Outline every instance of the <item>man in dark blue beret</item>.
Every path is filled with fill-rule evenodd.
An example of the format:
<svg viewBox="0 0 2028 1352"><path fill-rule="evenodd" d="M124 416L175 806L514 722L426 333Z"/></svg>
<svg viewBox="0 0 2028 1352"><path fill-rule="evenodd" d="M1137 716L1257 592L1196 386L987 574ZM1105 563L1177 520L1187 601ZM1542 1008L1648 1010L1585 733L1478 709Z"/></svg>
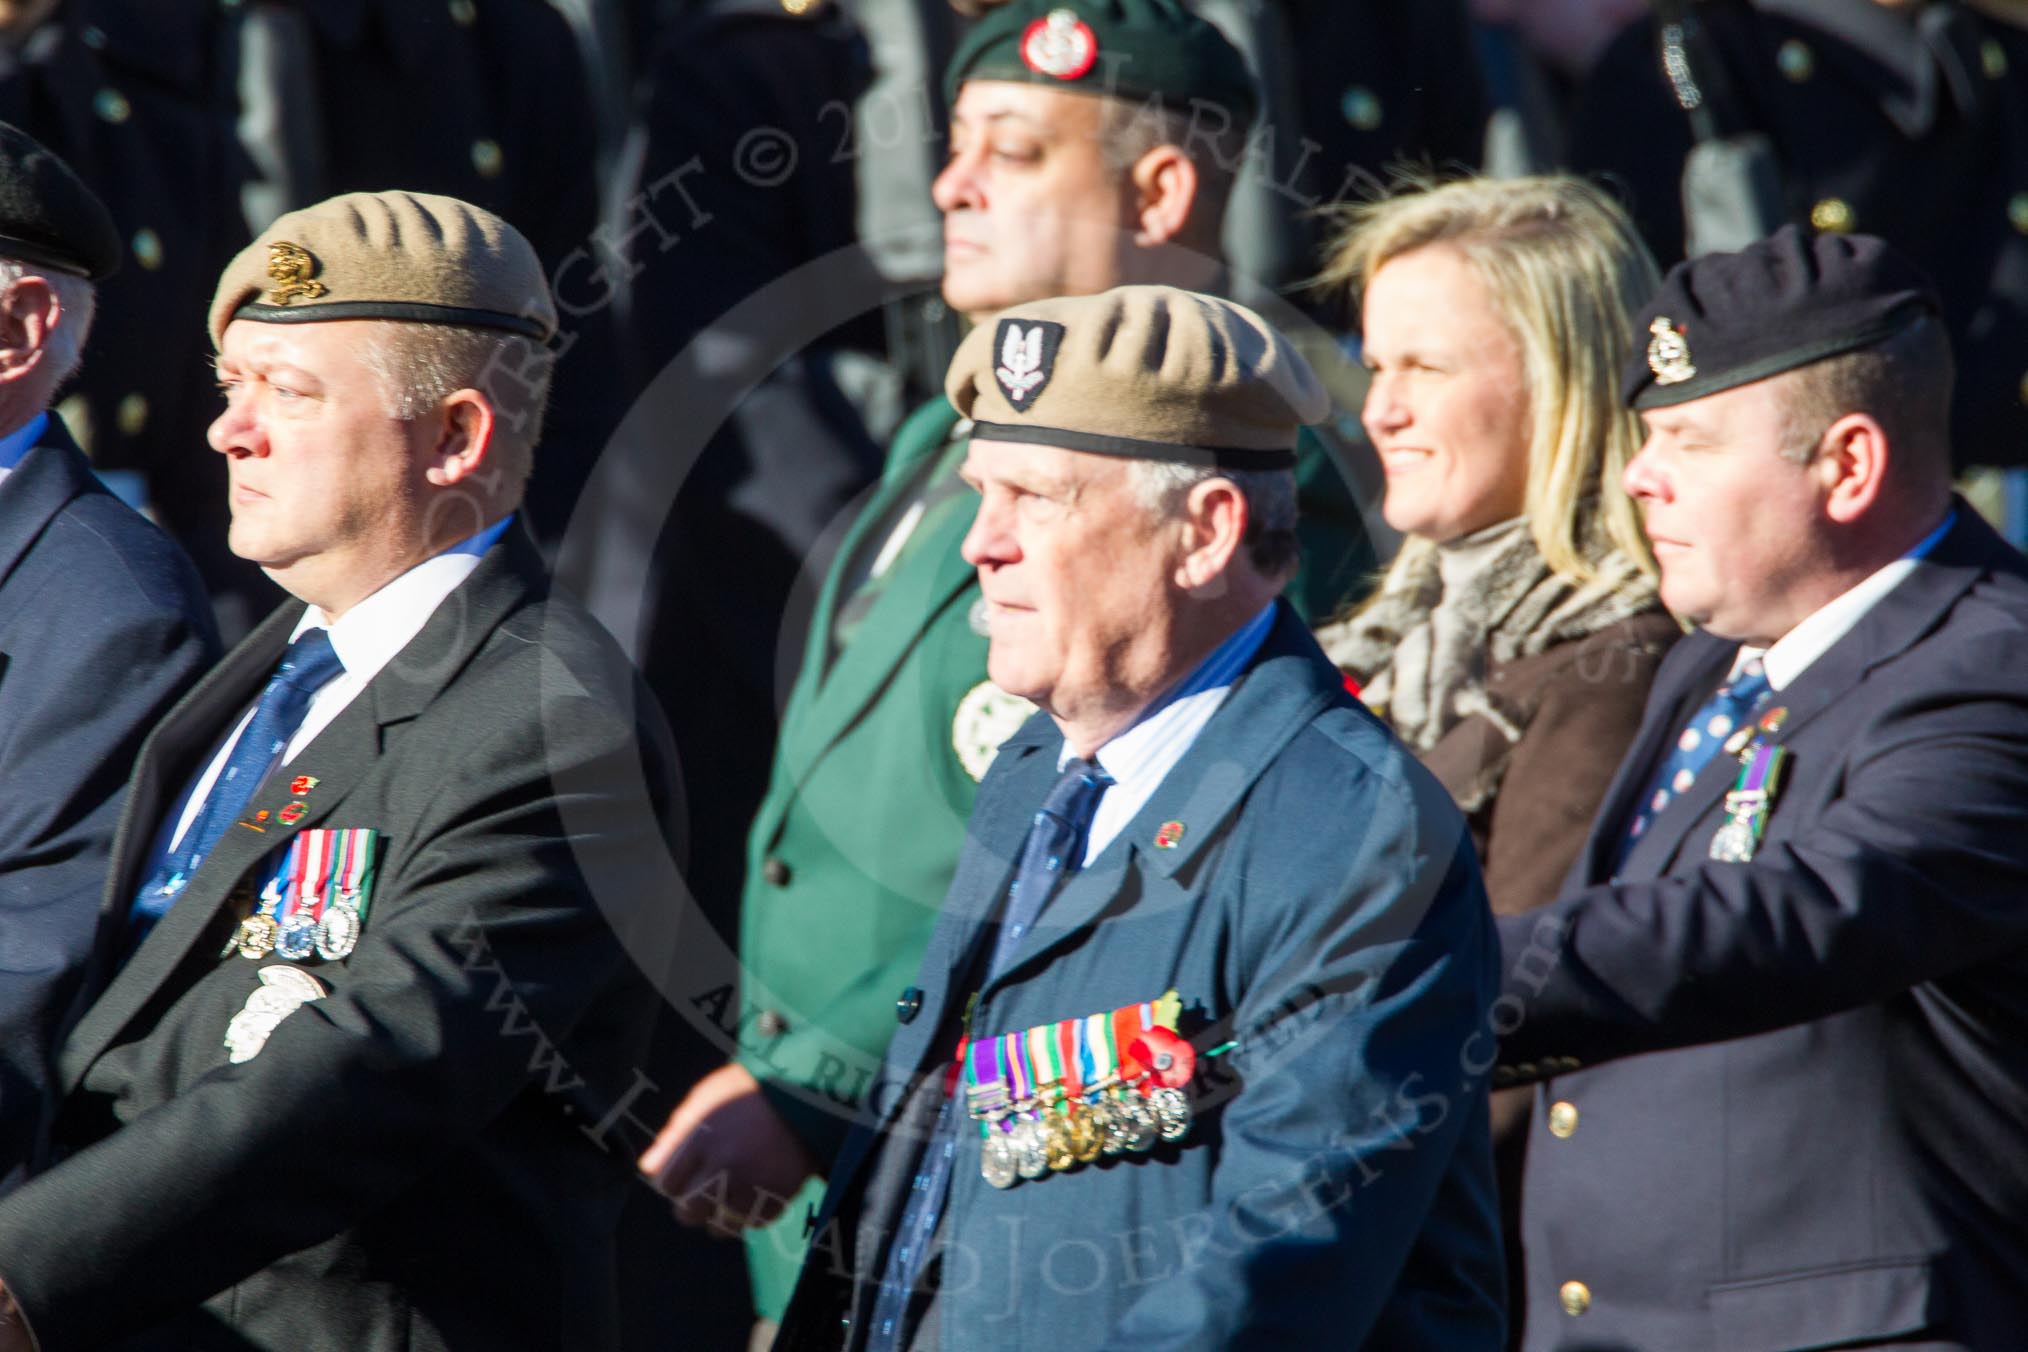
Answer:
<svg viewBox="0 0 2028 1352"><path fill-rule="evenodd" d="M108 211L60 159L11 125L0 124L0 1188L19 1176L43 1102L47 1054L92 943L126 779L145 733L216 656L209 608L193 567L166 536L102 487L50 403L78 367L95 308L95 284L119 266L122 245Z"/></svg>
<svg viewBox="0 0 2028 1352"><path fill-rule="evenodd" d="M1623 388L1650 432L1625 481L1644 508L1668 606L1702 628L1675 647L1656 678L1646 716L1560 902L1501 922L1508 983L1493 1024L1502 1037L1495 1082L1539 1081L1543 1123L1524 1178L1529 1348L2012 1347L2028 1323L2028 1066L2019 1052L2028 1035L2028 906L2028 564L1950 491L1952 360L1935 291L1920 270L1876 238L1783 230L1747 249L1677 265L1645 313Z"/></svg>

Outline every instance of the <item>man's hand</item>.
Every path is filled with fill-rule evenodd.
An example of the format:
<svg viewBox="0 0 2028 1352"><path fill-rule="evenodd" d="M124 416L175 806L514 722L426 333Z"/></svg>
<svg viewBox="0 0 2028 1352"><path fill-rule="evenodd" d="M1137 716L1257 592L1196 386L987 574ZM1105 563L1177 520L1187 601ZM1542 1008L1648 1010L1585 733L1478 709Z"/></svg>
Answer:
<svg viewBox="0 0 2028 1352"><path fill-rule="evenodd" d="M7 1288L4 1281L0 1281L0 1352L36 1352L36 1346L12 1293Z"/></svg>
<svg viewBox="0 0 2028 1352"><path fill-rule="evenodd" d="M638 1167L673 1202L677 1220L687 1225L701 1225L730 1238L745 1228L766 1224L778 1216L805 1180L818 1171L818 1163L768 1104L753 1076L738 1064L730 1064L706 1075L676 1108L647 1151L639 1158Z"/></svg>

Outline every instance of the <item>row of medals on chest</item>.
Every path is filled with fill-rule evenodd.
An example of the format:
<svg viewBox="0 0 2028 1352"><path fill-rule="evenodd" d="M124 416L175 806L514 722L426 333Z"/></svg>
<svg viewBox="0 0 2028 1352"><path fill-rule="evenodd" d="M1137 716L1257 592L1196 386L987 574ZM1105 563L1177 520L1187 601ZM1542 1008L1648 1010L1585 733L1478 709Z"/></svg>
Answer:
<svg viewBox="0 0 2028 1352"><path fill-rule="evenodd" d="M1002 1082L972 1085L966 1090L969 1115L982 1125L981 1174L995 1188L1011 1188L1019 1179L1038 1180L1053 1172L1065 1172L1107 1156L1150 1152L1158 1140L1177 1142L1188 1133L1192 1117L1188 1096L1180 1086L1152 1085L1148 1072L1126 1080L1116 1070L1073 1095L1063 1079L1046 1082L1031 1096L1016 1099Z"/></svg>
<svg viewBox="0 0 2028 1352"><path fill-rule="evenodd" d="M300 896L290 900L286 916L282 912L285 899L285 881L277 877L263 891L258 908L240 922L220 956L229 956L235 952L246 959L258 961L272 954L293 962L307 961L312 956L335 962L349 956L356 946L363 924L359 890L343 887L315 914Z"/></svg>

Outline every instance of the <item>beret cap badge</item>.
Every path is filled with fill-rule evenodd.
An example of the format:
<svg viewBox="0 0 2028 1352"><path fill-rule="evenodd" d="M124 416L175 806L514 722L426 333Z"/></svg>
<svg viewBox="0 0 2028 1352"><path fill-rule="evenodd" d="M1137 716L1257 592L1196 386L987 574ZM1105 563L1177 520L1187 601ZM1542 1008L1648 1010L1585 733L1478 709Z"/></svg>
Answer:
<svg viewBox="0 0 2028 1352"><path fill-rule="evenodd" d="M994 370L995 379L1011 404L1019 411L1039 394L1051 376L1063 332L1063 325L1036 320L1025 325L1018 319L1006 319L1000 323L1000 360Z"/></svg>
<svg viewBox="0 0 2028 1352"><path fill-rule="evenodd" d="M282 239L268 243L267 277L276 284L268 292L269 304L286 305L297 299L316 299L326 294L328 288L312 276L317 267L314 257L299 245Z"/></svg>
<svg viewBox="0 0 2028 1352"><path fill-rule="evenodd" d="M1032 70L1064 81L1077 80L1090 71L1098 55L1098 43L1093 30L1070 8L1058 8L1029 24L1023 34L1020 47L1022 60Z"/></svg>
<svg viewBox="0 0 2028 1352"><path fill-rule="evenodd" d="M1651 335L1646 354L1647 362L1659 385L1675 384L1695 377L1697 370L1691 359L1686 333L1666 316L1657 316L1649 326Z"/></svg>

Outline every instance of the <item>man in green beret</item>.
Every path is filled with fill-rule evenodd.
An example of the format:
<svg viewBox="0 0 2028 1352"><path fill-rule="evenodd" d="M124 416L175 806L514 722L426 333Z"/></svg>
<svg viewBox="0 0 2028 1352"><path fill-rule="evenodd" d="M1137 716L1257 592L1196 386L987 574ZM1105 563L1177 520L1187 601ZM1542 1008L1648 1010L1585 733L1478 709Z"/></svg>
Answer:
<svg viewBox="0 0 2028 1352"><path fill-rule="evenodd" d="M978 778L1031 707L989 680L979 585L957 549L975 506L958 475L971 425L942 398L903 423L879 484L847 535L818 601L801 667L781 723L770 788L749 836L741 938L743 996L703 1002L735 1044L733 1062L705 1078L676 1109L642 1164L689 1222L748 1229L747 1242L763 1342L784 1302L803 1250L805 1220L828 1164L862 1102L955 864ZM1220 32L1173 0L1101 0L1065 5L1016 0L984 16L954 56L945 81L952 97L951 160L933 186L945 223L945 302L978 323L1017 303L1141 282L1219 291L1227 273L1218 251L1223 215L1258 101L1243 60ZM1300 613L1321 619L1361 582L1371 563L1354 501L1322 443L1305 437L1295 461L1304 507L1299 568L1287 588Z"/></svg>
<svg viewBox="0 0 2028 1352"><path fill-rule="evenodd" d="M642 974L650 928L613 908L670 895L677 884L664 835L672 784L667 738L643 687L595 620L549 588L520 507L539 431L554 310L534 248L498 216L453 198L395 192L346 195L281 217L225 269L209 313L224 404L209 433L230 478L231 547L293 595L158 724L135 766L83 1010L56 1055L48 1168L0 1203L0 1278L16 1322L0 1327L0 1348L73 1348L587 1349L615 1344L614 1232L631 1173L594 1130L629 1087L658 1003Z"/></svg>
<svg viewBox="0 0 2028 1352"><path fill-rule="evenodd" d="M1184 1347L1498 1348L1503 1314L1485 1085L1459 1056L1490 1012L1498 948L1469 834L1445 791L1352 696L1280 590L1292 563L1296 429L1329 409L1318 379L1284 336L1241 306L1169 287L1131 287L1015 307L968 336L948 374L948 395L975 423L963 470L980 503L963 546L988 602L991 678L1043 710L1003 744L981 788L958 867L861 1125L841 1152L779 1346L866 1352Z"/></svg>

